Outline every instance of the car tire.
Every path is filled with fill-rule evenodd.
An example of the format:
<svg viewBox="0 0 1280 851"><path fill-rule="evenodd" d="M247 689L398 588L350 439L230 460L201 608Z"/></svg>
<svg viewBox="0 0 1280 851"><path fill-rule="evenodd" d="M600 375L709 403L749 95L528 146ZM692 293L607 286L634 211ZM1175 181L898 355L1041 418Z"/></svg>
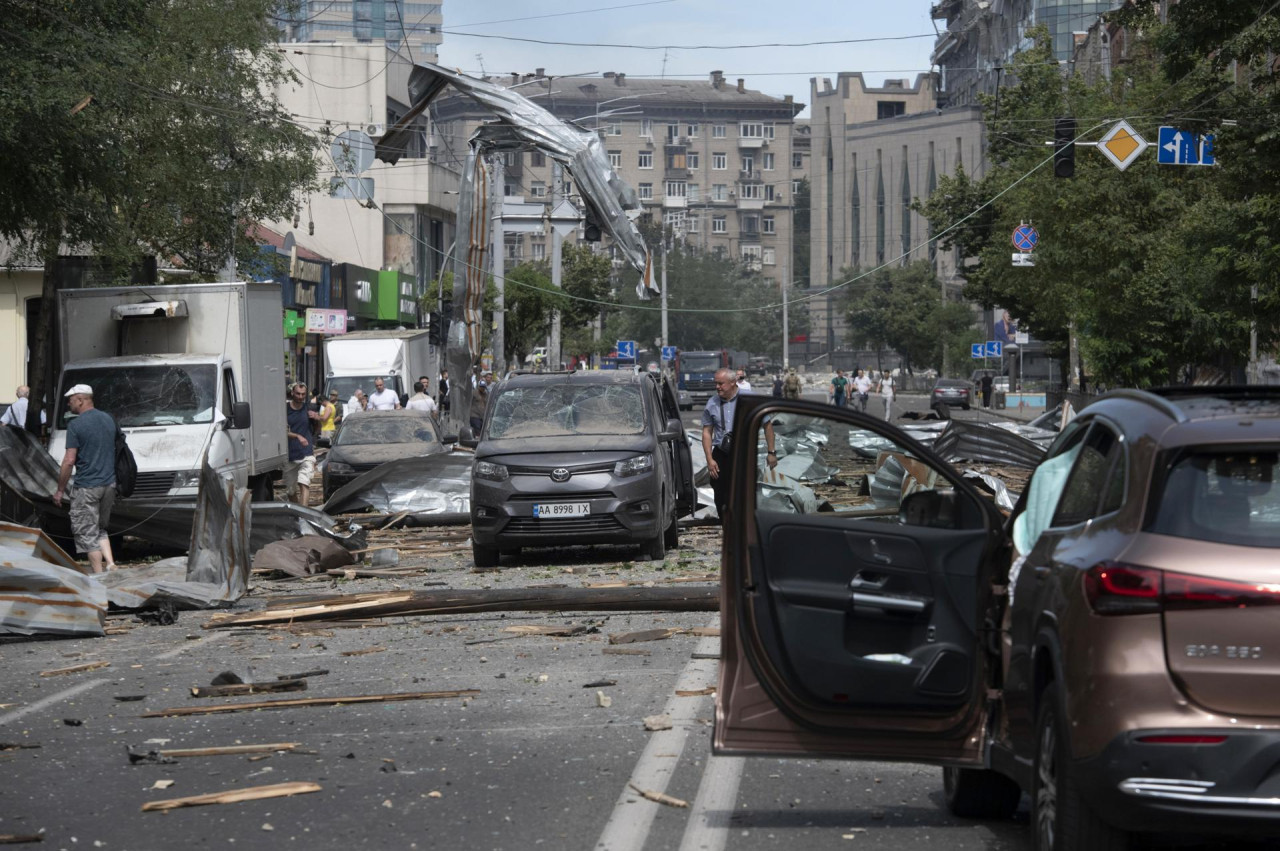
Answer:
<svg viewBox="0 0 1280 851"><path fill-rule="evenodd" d="M1015 813L1021 800L1022 790L1015 781L993 770L954 768L943 768L944 796L949 811L954 815L964 818L989 819L1008 819Z"/></svg>
<svg viewBox="0 0 1280 851"><path fill-rule="evenodd" d="M1033 848L1037 851L1127 851L1130 847L1130 835L1107 824L1091 809L1081 795L1079 780L1071 766L1067 727L1057 686L1051 684L1041 695L1036 727L1036 747L1033 770L1031 826L1033 831Z"/></svg>
<svg viewBox="0 0 1280 851"><path fill-rule="evenodd" d="M496 547L486 546L478 544L473 541L472 547L473 555L473 563L476 568L489 568L498 566L500 556L499 551Z"/></svg>
<svg viewBox="0 0 1280 851"><path fill-rule="evenodd" d="M674 512L670 522L664 533L664 544L666 550L677 550L679 547L679 528L677 519Z"/></svg>
<svg viewBox="0 0 1280 851"><path fill-rule="evenodd" d="M643 555L646 560L660 562L665 559L666 551L665 543L666 535L665 530L646 542L643 548Z"/></svg>

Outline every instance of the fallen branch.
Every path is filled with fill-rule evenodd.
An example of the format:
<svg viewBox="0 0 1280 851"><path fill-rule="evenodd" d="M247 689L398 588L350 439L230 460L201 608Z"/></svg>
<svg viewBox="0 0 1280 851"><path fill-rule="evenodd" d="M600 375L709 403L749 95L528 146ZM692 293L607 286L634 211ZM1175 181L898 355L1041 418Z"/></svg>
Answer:
<svg viewBox="0 0 1280 851"><path fill-rule="evenodd" d="M282 751L292 751L301 745L296 742L276 743L250 745L217 746L205 748L163 749L159 751L160 756L176 758L201 757L205 756L271 753Z"/></svg>
<svg viewBox="0 0 1280 851"><path fill-rule="evenodd" d="M192 697L199 698L235 696L260 693L273 693L303 691L307 689L306 679L291 679L279 681L256 683L236 683L203 687L191 687Z"/></svg>
<svg viewBox="0 0 1280 851"><path fill-rule="evenodd" d="M643 789L637 786L633 783L628 783L629 787L646 799L658 803L678 808L689 808L688 802L659 792Z"/></svg>
<svg viewBox="0 0 1280 851"><path fill-rule="evenodd" d="M46 670L39 673L40 677L49 677L94 670L110 666L110 662L106 661L96 661L62 668Z"/></svg>
<svg viewBox="0 0 1280 851"><path fill-rule="evenodd" d="M412 700L444 699L477 695L478 689L447 691L401 693L324 698L309 698L197 707L173 707L143 714L143 718L217 714L253 710L321 706L333 706L385 702L396 702Z"/></svg>
<svg viewBox="0 0 1280 851"><path fill-rule="evenodd" d="M141 807L141 812L164 811L178 808L219 804L225 804L272 798L285 797L321 791L322 787L318 783L306 782L290 782L231 791L148 802Z"/></svg>

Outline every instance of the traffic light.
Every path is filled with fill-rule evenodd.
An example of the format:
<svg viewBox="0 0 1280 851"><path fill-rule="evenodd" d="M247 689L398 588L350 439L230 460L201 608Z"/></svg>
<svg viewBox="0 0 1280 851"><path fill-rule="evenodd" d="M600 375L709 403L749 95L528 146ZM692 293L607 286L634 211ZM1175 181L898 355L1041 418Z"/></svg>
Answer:
<svg viewBox="0 0 1280 851"><path fill-rule="evenodd" d="M1068 117L1057 117L1055 121L1054 134L1054 175L1059 178L1068 178L1073 177L1075 170L1074 141L1076 134L1076 123L1074 118Z"/></svg>
<svg viewBox="0 0 1280 851"><path fill-rule="evenodd" d="M430 312L428 319L428 336L430 344L438 347L441 346L444 339L442 332L442 324L439 312Z"/></svg>

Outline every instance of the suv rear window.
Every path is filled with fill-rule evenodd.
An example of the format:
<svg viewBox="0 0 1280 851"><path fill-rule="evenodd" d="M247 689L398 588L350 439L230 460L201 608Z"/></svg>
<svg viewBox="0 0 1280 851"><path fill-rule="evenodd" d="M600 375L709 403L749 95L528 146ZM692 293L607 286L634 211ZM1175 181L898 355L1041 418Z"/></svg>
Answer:
<svg viewBox="0 0 1280 851"><path fill-rule="evenodd" d="M640 434L646 429L643 399L636 385L579 385L549 384L536 386L515 387L504 390L497 397L486 435L487 439L503 439L592 435Z"/></svg>
<svg viewBox="0 0 1280 851"><path fill-rule="evenodd" d="M1169 469L1154 520L1148 531L1172 536L1254 547L1280 547L1280 453L1244 451L1193 451L1178 458Z"/></svg>

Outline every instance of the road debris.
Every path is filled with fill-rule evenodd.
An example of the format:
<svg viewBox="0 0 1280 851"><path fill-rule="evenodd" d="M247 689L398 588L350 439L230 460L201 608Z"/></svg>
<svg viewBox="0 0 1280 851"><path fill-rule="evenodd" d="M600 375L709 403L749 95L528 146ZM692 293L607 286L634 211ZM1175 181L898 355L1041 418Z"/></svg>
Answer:
<svg viewBox="0 0 1280 851"><path fill-rule="evenodd" d="M611 645L625 644L664 640L685 631L678 628L665 628L661 629L652 629L626 633L610 634L608 638Z"/></svg>
<svg viewBox="0 0 1280 851"><path fill-rule="evenodd" d="M600 651L605 655L623 655L646 656L651 655L651 651L641 648L606 646Z"/></svg>
<svg viewBox="0 0 1280 851"><path fill-rule="evenodd" d="M305 678L253 683L234 683L202 687L191 687L191 697L200 698L235 696L250 694L305 691L308 687Z"/></svg>
<svg viewBox="0 0 1280 851"><path fill-rule="evenodd" d="M95 670L111 666L109 661L95 661L61 668L46 670L39 673L39 677L52 677Z"/></svg>
<svg viewBox="0 0 1280 851"><path fill-rule="evenodd" d="M478 695L480 691L476 689L427 692L416 692L336 697L291 699L238 704L224 704L200 707L173 707L143 714L139 717L147 718L229 713L242 711L323 706L337 706L418 700L445 699Z"/></svg>
<svg viewBox="0 0 1280 851"><path fill-rule="evenodd" d="M643 726L646 731L654 732L672 729L672 719L667 713L643 717Z"/></svg>
<svg viewBox="0 0 1280 851"><path fill-rule="evenodd" d="M376 645L361 649L347 651L343 651L340 655L347 657L361 656L376 653L384 652L388 649L383 646Z"/></svg>
<svg viewBox="0 0 1280 851"><path fill-rule="evenodd" d="M605 695L603 691L596 691L596 703L599 708L610 708L612 705L612 697Z"/></svg>
<svg viewBox="0 0 1280 851"><path fill-rule="evenodd" d="M298 538L273 542L260 549L253 557L253 572L259 575L301 577L324 573L354 564L356 560L352 553L336 541L317 535L307 535Z"/></svg>
<svg viewBox="0 0 1280 851"><path fill-rule="evenodd" d="M323 787L313 782L290 782L194 796L148 802L141 807L142 812L163 811L180 808L219 804L227 804L272 798L285 797L321 791Z"/></svg>
<svg viewBox="0 0 1280 851"><path fill-rule="evenodd" d="M366 509L393 516L378 528L387 528L402 522L419 525L469 525L471 469L475 458L469 453L450 452L399 460L383 464L359 476L335 492L324 505L324 511L330 514L343 514Z"/></svg>
<svg viewBox="0 0 1280 851"><path fill-rule="evenodd" d="M681 799L670 796L664 793L643 789L637 786L633 783L629 783L628 786L644 798L653 802L677 808L689 808L689 803Z"/></svg>
<svg viewBox="0 0 1280 851"><path fill-rule="evenodd" d="M164 749L157 752L160 756L172 758L188 758L227 755L269 754L280 752L292 751L302 745L297 742L274 743L222 746L218 746L202 748Z"/></svg>
<svg viewBox="0 0 1280 851"><path fill-rule="evenodd" d="M23 635L46 634L103 636L108 602L106 591L98 580L84 574L76 562L41 531L13 524L0 523L0 610L0 632ZM13 430L1 427L0 433Z"/></svg>
<svg viewBox="0 0 1280 851"><path fill-rule="evenodd" d="M701 689L691 690L678 689L674 692L677 697L696 697L713 695L716 691L716 686L710 686Z"/></svg>

